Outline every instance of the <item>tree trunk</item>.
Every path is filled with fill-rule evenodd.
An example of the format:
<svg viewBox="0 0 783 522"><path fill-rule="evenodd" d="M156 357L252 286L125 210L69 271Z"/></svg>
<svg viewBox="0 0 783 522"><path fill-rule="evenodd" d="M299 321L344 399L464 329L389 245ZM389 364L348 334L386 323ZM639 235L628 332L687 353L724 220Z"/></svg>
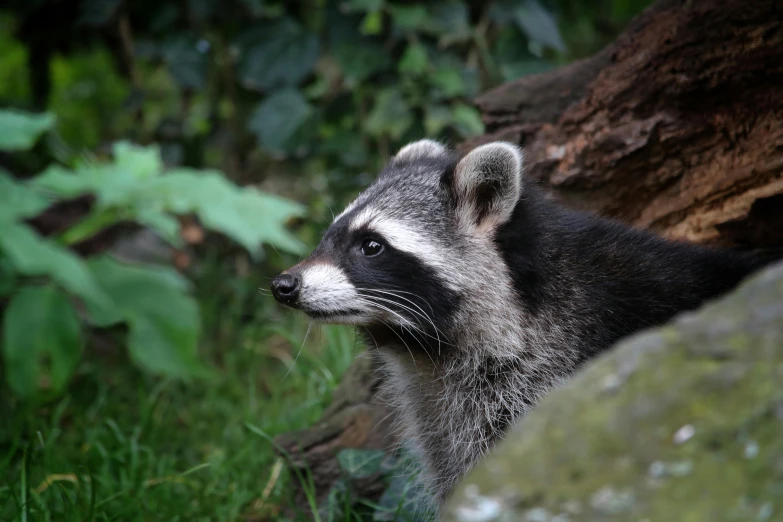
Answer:
<svg viewBox="0 0 783 522"><path fill-rule="evenodd" d="M662 0L634 21L615 43L595 56L548 74L523 78L487 92L477 100L489 133L462 146L466 150L480 143L501 139L521 144L525 148L527 176L549 188L566 205L595 211L673 238L727 246L756 247L782 243L783 228L783 182L783 6L771 0L736 0L688 1Z"/></svg>
<svg viewBox="0 0 783 522"><path fill-rule="evenodd" d="M772 0L661 0L634 21L614 43L594 56L549 73L522 78L489 91L477 100L488 134L460 145L463 152L488 141L507 140L524 146L527 178L547 187L555 198L569 206L594 211L675 239L740 248L763 248L783 245L783 6ZM314 428L279 439L288 452L297 455L294 466L309 465L320 497L327 494L339 473L335 458L338 449L345 446L374 447L394 440L387 423L375 426L356 419L368 417L381 419L388 415L374 397L377 382L367 361L361 361L340 389L341 405L333 406ZM350 435L359 423L370 430L355 439ZM378 493L378 484L358 493Z"/></svg>

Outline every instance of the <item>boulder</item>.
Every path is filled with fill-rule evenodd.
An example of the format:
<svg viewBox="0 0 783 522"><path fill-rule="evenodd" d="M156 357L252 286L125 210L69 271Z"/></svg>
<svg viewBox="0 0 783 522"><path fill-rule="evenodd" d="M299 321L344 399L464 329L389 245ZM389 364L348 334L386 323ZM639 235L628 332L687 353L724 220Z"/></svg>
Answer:
<svg viewBox="0 0 783 522"><path fill-rule="evenodd" d="M441 515L444 521L465 522L515 521L526 522L632 521L637 522L709 521L783 521L783 264L778 264L752 277L731 294L694 312L685 314L668 325L630 337L583 368L565 386L549 394L534 411L511 430L504 441L463 480Z"/></svg>

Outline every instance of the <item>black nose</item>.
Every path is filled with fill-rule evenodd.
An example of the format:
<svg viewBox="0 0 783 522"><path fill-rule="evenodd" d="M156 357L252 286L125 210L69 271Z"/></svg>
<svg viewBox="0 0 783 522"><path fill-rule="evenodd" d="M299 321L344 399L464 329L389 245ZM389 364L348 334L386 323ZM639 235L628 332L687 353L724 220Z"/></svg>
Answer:
<svg viewBox="0 0 783 522"><path fill-rule="evenodd" d="M287 304L292 304L298 297L300 289L300 278L291 274L283 273L274 278L271 283L271 290L276 299L281 302Z"/></svg>

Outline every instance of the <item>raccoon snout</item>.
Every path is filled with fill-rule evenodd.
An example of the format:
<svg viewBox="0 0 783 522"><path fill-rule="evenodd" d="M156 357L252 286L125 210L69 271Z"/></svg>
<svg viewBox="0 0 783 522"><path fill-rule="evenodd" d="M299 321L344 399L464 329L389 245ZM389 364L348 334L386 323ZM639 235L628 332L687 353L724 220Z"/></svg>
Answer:
<svg viewBox="0 0 783 522"><path fill-rule="evenodd" d="M293 305L299 296L301 285L299 277L293 274L283 273L273 279L270 286L274 297L280 302L287 305Z"/></svg>

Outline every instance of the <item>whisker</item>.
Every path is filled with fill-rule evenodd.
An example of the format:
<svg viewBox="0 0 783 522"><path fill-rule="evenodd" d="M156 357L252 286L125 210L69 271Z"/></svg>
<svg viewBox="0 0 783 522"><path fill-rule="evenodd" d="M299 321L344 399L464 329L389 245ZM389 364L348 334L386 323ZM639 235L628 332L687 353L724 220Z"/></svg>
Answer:
<svg viewBox="0 0 783 522"><path fill-rule="evenodd" d="M406 306L391 300L386 299L375 296L365 296L366 298L371 299L376 299L384 302L393 304L399 306L408 311L412 313L414 317L422 315ZM440 352L440 345L441 341L439 337L434 337L423 330L419 328L414 325L409 325L410 327L415 328L416 331L427 337L429 337L439 342L439 354ZM421 316L428 320L430 319L425 316ZM436 336L437 334L437 327L436 329Z"/></svg>
<svg viewBox="0 0 783 522"><path fill-rule="evenodd" d="M415 327L415 325L407 325L412 331L406 330L406 324L401 324L400 327L403 331L409 333L419 344L422 349L428 356L433 364L435 366L435 361L420 338L419 338L412 332L415 331L424 335L428 335L420 329ZM384 306L372 301L364 301L368 304L373 305L382 310L384 310L400 318L403 323L405 323L406 319L398 313ZM386 323L384 323L403 342L411 355L414 363L414 367L416 367L415 359L410 348L401 336L391 326ZM368 296L364 295L363 298L371 298L374 296Z"/></svg>
<svg viewBox="0 0 783 522"><path fill-rule="evenodd" d="M443 332L437 327L431 317L428 316L424 310L413 302L403 296L395 295L393 292L373 289L358 288L359 291L373 291L383 293L404 300L417 308L417 310L414 310L404 304L377 296L366 296L364 297L378 299L385 302L394 304L401 307L410 312L415 316L420 316L431 325L437 337L435 337L420 330L421 333L437 341L438 343L438 353L441 354L441 346L444 342L441 338L441 335L447 338ZM447 345L454 346L451 343L445 342Z"/></svg>
<svg viewBox="0 0 783 522"><path fill-rule="evenodd" d="M396 332L392 326L382 321L382 323L386 325L388 329L394 333L402 342L404 344L410 355L415 369L417 369L417 366L415 358L412 351L401 335L400 335Z"/></svg>
<svg viewBox="0 0 783 522"><path fill-rule="evenodd" d="M296 364L301 353L307 340L309 334L313 324L312 319L309 323L308 327L301 346L294 360L289 367L289 369L281 380L281 382L285 380L289 374Z"/></svg>
<svg viewBox="0 0 783 522"><path fill-rule="evenodd" d="M357 290L362 290L380 293L396 297L409 303L418 309L427 319L432 325L434 329L438 330L431 318L422 308L412 301L399 294L402 293L408 294L421 300L429 307L432 314L434 315L434 311L430 303L422 297L414 293L400 290L390 289L360 288ZM441 330L439 333L443 333Z"/></svg>

